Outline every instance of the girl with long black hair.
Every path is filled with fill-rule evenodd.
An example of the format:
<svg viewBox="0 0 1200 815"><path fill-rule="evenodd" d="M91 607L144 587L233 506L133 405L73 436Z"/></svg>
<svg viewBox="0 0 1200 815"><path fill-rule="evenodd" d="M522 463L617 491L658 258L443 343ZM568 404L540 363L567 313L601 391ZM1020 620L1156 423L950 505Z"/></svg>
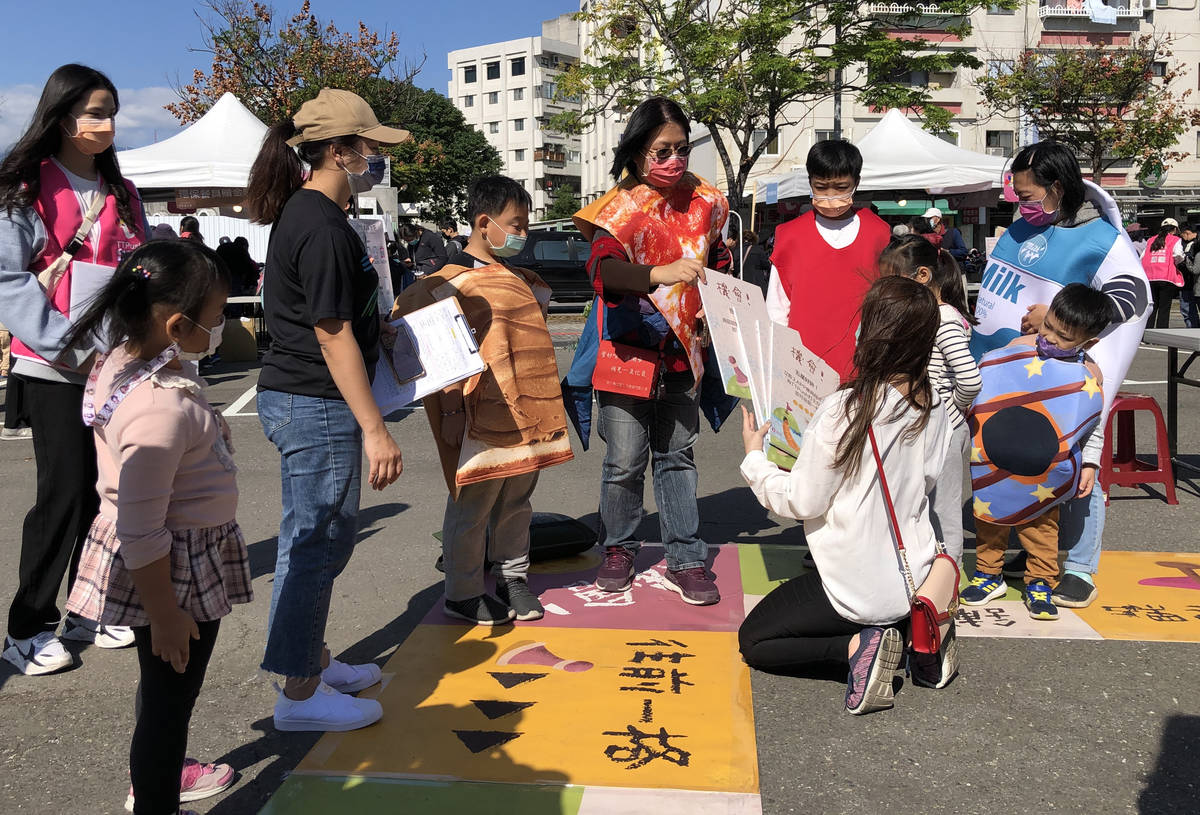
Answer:
<svg viewBox="0 0 1200 815"><path fill-rule="evenodd" d="M115 267L121 256L146 240L145 222L136 189L121 176L113 146L115 116L119 108L118 91L104 74L85 66L70 63L55 70L47 80L30 125L0 165L0 320L12 333L13 366L8 387L21 387L32 426L37 475L36 500L24 520L18 588L10 608L3 657L25 675L53 673L73 663L55 633L61 618L55 602L65 575L73 583L81 545L98 508L96 458L91 432L80 420L84 384L95 348L87 343L68 349L65 340L71 328L71 294L78 262ZM132 645L134 636L127 627L102 625L68 613L62 637L87 641L105 649Z"/></svg>

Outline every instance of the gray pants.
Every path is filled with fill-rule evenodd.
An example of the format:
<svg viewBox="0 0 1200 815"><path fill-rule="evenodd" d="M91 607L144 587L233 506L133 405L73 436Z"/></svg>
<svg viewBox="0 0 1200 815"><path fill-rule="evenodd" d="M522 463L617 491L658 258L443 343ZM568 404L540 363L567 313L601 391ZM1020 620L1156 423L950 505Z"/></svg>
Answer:
<svg viewBox="0 0 1200 815"><path fill-rule="evenodd" d="M969 428L965 422L951 431L944 465L930 495L931 520L936 535L942 541L947 553L961 565L963 545L962 509L964 501L972 495L969 477L968 456L970 441Z"/></svg>
<svg viewBox="0 0 1200 815"><path fill-rule="evenodd" d="M460 601L485 594L484 561L486 555L494 564L502 577L525 577L528 571L530 538L529 527L532 515L531 498L539 476L537 471L523 475L487 480L462 487L457 501L448 498L443 525L443 562L446 598L452 601Z"/></svg>

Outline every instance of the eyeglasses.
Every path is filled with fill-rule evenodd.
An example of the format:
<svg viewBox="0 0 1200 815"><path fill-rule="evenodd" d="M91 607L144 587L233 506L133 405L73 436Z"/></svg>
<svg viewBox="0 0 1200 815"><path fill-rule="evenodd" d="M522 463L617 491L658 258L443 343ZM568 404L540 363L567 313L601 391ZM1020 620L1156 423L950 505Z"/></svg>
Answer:
<svg viewBox="0 0 1200 815"><path fill-rule="evenodd" d="M677 148L666 147L655 150L651 150L645 151L645 154L660 161L666 161L674 155L681 157L687 157L691 151L691 147L688 143Z"/></svg>

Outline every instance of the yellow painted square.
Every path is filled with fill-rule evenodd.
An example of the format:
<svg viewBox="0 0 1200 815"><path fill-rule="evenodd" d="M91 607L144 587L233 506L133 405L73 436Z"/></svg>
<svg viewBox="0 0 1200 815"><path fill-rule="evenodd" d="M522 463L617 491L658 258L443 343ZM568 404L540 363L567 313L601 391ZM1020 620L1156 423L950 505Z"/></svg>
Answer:
<svg viewBox="0 0 1200 815"><path fill-rule="evenodd" d="M384 708L384 720L364 730L324 736L297 769L301 772L619 787L682 789L758 793L757 764L749 672L739 656L735 632L663 632L601 629L522 628L494 631L481 627L420 625L385 666L386 687L374 689ZM524 675L534 677L505 688L493 673L512 683ZM528 705L507 714L503 708L516 704ZM490 720L476 701L498 716ZM673 689L672 670L682 673ZM504 664L515 651L517 663Z"/></svg>
<svg viewBox="0 0 1200 815"><path fill-rule="evenodd" d="M1200 554L1106 551L1101 554L1100 568L1096 580L1099 591L1098 598L1090 607L1074 611L1106 639L1187 642L1200 642Z"/></svg>

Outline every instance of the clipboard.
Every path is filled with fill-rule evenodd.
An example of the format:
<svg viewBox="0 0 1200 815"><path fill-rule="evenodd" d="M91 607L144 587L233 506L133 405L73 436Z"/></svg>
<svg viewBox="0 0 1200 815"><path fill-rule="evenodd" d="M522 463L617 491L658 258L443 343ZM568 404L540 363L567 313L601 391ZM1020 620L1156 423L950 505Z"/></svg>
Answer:
<svg viewBox="0 0 1200 815"><path fill-rule="evenodd" d="M382 349L372 385L373 395L384 416L430 394L482 372L487 367L479 354L478 342L456 299L451 297L412 312L390 323L397 331L397 340L391 349Z"/></svg>

